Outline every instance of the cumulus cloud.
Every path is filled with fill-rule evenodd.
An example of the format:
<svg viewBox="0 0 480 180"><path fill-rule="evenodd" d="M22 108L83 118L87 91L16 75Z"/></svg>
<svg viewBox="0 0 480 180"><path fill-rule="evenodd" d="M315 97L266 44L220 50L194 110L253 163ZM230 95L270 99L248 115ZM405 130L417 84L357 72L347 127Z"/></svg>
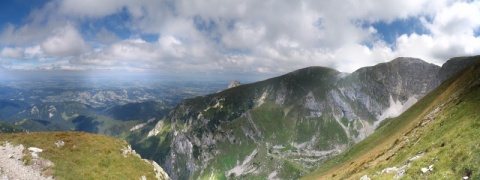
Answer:
<svg viewBox="0 0 480 180"><path fill-rule="evenodd" d="M139 38L127 39L113 44L107 48L103 48L97 49L92 52L83 54L70 60L70 63L85 66L110 67L124 69L162 69L166 71L174 69L190 69L209 70L207 63L209 62L207 58L213 57L206 54L209 51L200 46L188 45L184 45L185 42L173 36L165 36L154 42L147 42L144 40Z"/></svg>
<svg viewBox="0 0 480 180"><path fill-rule="evenodd" d="M16 59L23 59L24 55L24 53L23 49L17 47L15 48L5 47L5 49L4 47L0 53L0 56L7 58Z"/></svg>
<svg viewBox="0 0 480 180"><path fill-rule="evenodd" d="M24 52L25 54L25 58L28 59L38 59L44 57L45 55L41 47L39 46L41 45L35 45L37 46L26 47Z"/></svg>
<svg viewBox="0 0 480 180"><path fill-rule="evenodd" d="M335 53L335 59L341 63L335 63L335 67L339 70L345 72L351 72L359 68L359 67L370 66L383 62L391 60L394 58L392 51L389 47L384 44L380 43L370 48L364 45L354 44L348 45L338 49Z"/></svg>
<svg viewBox="0 0 480 180"><path fill-rule="evenodd" d="M422 58L438 64L442 63L447 59L451 57L469 55L475 55L480 54L480 36L476 35L475 31L479 32L480 24L480 11L480 2L475 1L473 2L456 2L449 6L442 8L432 18L433 20L429 21L422 17L421 19L424 25L431 33L429 34L419 34L415 33L409 34L404 34L398 37L396 43L396 55L411 56Z"/></svg>
<svg viewBox="0 0 480 180"><path fill-rule="evenodd" d="M472 36L474 35L474 31L480 27L480 9L480 1L475 1L470 3L465 2L461 2L455 3L451 6L443 9L436 15L431 23L424 20L425 26L435 35L454 35L458 34Z"/></svg>
<svg viewBox="0 0 480 180"><path fill-rule="evenodd" d="M50 1L52 2L48 2L41 7L34 7L27 17L24 17L20 23L10 22L6 22L6 25L4 27L0 27L0 45L21 46L25 45L30 46L36 45L40 42L44 40L53 30L65 25L67 21L66 17L59 14L58 11L58 6L55 1Z"/></svg>
<svg viewBox="0 0 480 180"><path fill-rule="evenodd" d="M58 3L60 8L60 12L67 15L74 16L88 17L93 18L97 18L101 17L115 13L125 6L128 1L122 0L104 0L100 1L94 0L84 0L80 1L76 0L60 0Z"/></svg>
<svg viewBox="0 0 480 180"><path fill-rule="evenodd" d="M79 55L89 49L88 45L86 44L81 35L73 26L68 24L64 27L59 28L53 31L53 34L41 43L41 47L44 52L50 55L57 56L70 56Z"/></svg>
<svg viewBox="0 0 480 180"><path fill-rule="evenodd" d="M87 53L72 59L70 62L74 64L86 65L109 66L136 66L142 62L147 62L156 59L159 55L154 44L148 43L141 39L129 39L113 44L109 47L105 49L98 49L93 52Z"/></svg>
<svg viewBox="0 0 480 180"><path fill-rule="evenodd" d="M319 1L311 0L301 1L209 0L205 1L183 0L172 1L166 0L109 0L99 1L53 0L31 12L24 24L7 24L1 31L0 43L3 47L1 56L16 59L39 59L41 65L49 66L44 61L66 69L159 69L159 71L187 73L216 71L225 73L277 75L308 66L325 66L348 72L353 71L358 68L390 60L398 56L409 56L418 57L430 62L440 64L449 58L455 56L480 54L480 1L434 0L415 0L393 1L376 0L358 1ZM381 33L372 24L379 22L389 23L413 18L419 20L422 31L408 31L398 35L393 43L384 41ZM158 39L141 38L145 34L154 34ZM33 62L27 66L36 66Z"/></svg>

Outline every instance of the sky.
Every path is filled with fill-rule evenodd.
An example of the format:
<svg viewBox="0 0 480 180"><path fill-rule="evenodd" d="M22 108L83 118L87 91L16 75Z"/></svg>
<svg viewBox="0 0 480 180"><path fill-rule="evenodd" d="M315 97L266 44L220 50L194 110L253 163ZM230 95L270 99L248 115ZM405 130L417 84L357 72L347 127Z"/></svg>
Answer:
<svg viewBox="0 0 480 180"><path fill-rule="evenodd" d="M361 67L370 66L399 57L415 57L440 65L453 56L480 55L480 1L434 0L294 0L134 0L10 0L0 2L0 76L13 76L27 72L56 72L60 74L109 74L121 75L136 74L149 74L194 80L199 78L260 79L276 76L309 66L325 66L344 72L351 72Z"/></svg>

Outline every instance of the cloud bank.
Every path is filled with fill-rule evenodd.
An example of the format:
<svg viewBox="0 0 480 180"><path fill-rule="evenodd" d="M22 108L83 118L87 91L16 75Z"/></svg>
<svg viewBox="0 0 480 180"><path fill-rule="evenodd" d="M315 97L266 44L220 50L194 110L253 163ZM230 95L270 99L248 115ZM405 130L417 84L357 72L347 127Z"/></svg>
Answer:
<svg viewBox="0 0 480 180"><path fill-rule="evenodd" d="M391 60L399 56L417 57L433 63L440 64L454 56L475 55L480 53L480 1L424 0L386 1L382 0L352 1L301 1L207 0L203 1L183 0L105 0L101 1L89 0L52 0L32 9L21 21L4 22L0 30L0 56L3 68L11 69L32 70L64 69L69 70L106 70L150 71L163 73L190 74L203 74L207 73L245 75L259 74L266 77L277 75L308 66L324 66L347 72L351 72L361 67ZM390 41L385 37L393 37ZM380 29L380 24L386 27Z"/></svg>

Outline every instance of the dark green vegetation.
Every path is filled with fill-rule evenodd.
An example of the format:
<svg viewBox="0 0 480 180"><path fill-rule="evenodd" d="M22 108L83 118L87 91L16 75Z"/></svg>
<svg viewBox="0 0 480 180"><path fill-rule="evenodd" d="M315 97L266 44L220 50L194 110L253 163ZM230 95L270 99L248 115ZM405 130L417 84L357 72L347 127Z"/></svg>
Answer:
<svg viewBox="0 0 480 180"><path fill-rule="evenodd" d="M138 179L145 175L147 179L155 179L155 174L153 166L136 156L132 155L123 156L122 150L129 145L124 141L111 138L101 135L97 135L78 132L51 132L47 133L32 133L0 134L0 143L7 141L17 145L22 144L25 148L32 147L37 147L44 150L38 155L54 163L54 167L47 167L46 171L53 171L54 179ZM58 147L54 144L59 141L63 141L66 145Z"/></svg>
<svg viewBox="0 0 480 180"><path fill-rule="evenodd" d="M8 122L31 132L60 131L79 131L103 134L114 137L121 137L133 127L138 124L145 123L149 120L157 122L171 109L163 103L151 101L114 106L104 109L96 109L84 104L77 102L45 103L31 105L25 105L20 102L8 101L0 101L0 111L3 112L2 117L5 117Z"/></svg>
<svg viewBox="0 0 480 180"><path fill-rule="evenodd" d="M115 119L126 121L130 120L147 119L158 117L162 117L168 113L170 109L167 105L153 101L148 101L140 103L131 103L123 105L109 107L102 112Z"/></svg>
<svg viewBox="0 0 480 180"><path fill-rule="evenodd" d="M24 129L18 126L17 126L7 123L0 122L0 133L15 133L24 132Z"/></svg>
<svg viewBox="0 0 480 180"><path fill-rule="evenodd" d="M142 155L143 158L150 159L154 160L160 164L164 164L168 155L170 151L170 147L172 140L172 135L168 132L170 132L171 128L169 124L167 124L161 128L159 134L156 136L147 137L150 130L152 130L159 121L155 121L148 123L142 128L131 132L125 133L122 136L123 139L127 140L137 152Z"/></svg>
<svg viewBox="0 0 480 180"><path fill-rule="evenodd" d="M5 119L9 118L12 116L25 109L29 106L25 103L21 101L4 100L0 100L0 119L4 120Z"/></svg>
<svg viewBox="0 0 480 180"><path fill-rule="evenodd" d="M480 133L480 114L479 110L480 104L480 56L467 58L457 58L453 61L469 61L474 63L445 82L400 116L386 121L369 137L337 156L328 160L315 172L305 177L305 179L358 179L365 175L373 179L391 179L395 176L407 179L461 179L466 176L470 179L480 179L480 173ZM393 167L404 169L400 171L394 171L387 173L385 169ZM420 169L432 166L432 170L422 173Z"/></svg>

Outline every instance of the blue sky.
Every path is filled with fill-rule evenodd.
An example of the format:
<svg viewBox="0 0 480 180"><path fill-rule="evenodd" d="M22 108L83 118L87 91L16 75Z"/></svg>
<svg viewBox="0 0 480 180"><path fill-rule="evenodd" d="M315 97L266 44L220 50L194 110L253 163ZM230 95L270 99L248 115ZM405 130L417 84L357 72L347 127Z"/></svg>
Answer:
<svg viewBox="0 0 480 180"><path fill-rule="evenodd" d="M122 72L119 74L145 73L191 78L200 77L241 79L245 77L261 79L278 75L309 66L326 66L345 72L351 72L361 67L388 61L400 56L417 57L432 63L441 64L451 57L480 54L480 1L422 0L385 1L381 0L351 1L302 1L206 0L202 1L186 0L81 0L12 0L0 2L0 76L10 72L23 72L28 71L69 73Z"/></svg>

